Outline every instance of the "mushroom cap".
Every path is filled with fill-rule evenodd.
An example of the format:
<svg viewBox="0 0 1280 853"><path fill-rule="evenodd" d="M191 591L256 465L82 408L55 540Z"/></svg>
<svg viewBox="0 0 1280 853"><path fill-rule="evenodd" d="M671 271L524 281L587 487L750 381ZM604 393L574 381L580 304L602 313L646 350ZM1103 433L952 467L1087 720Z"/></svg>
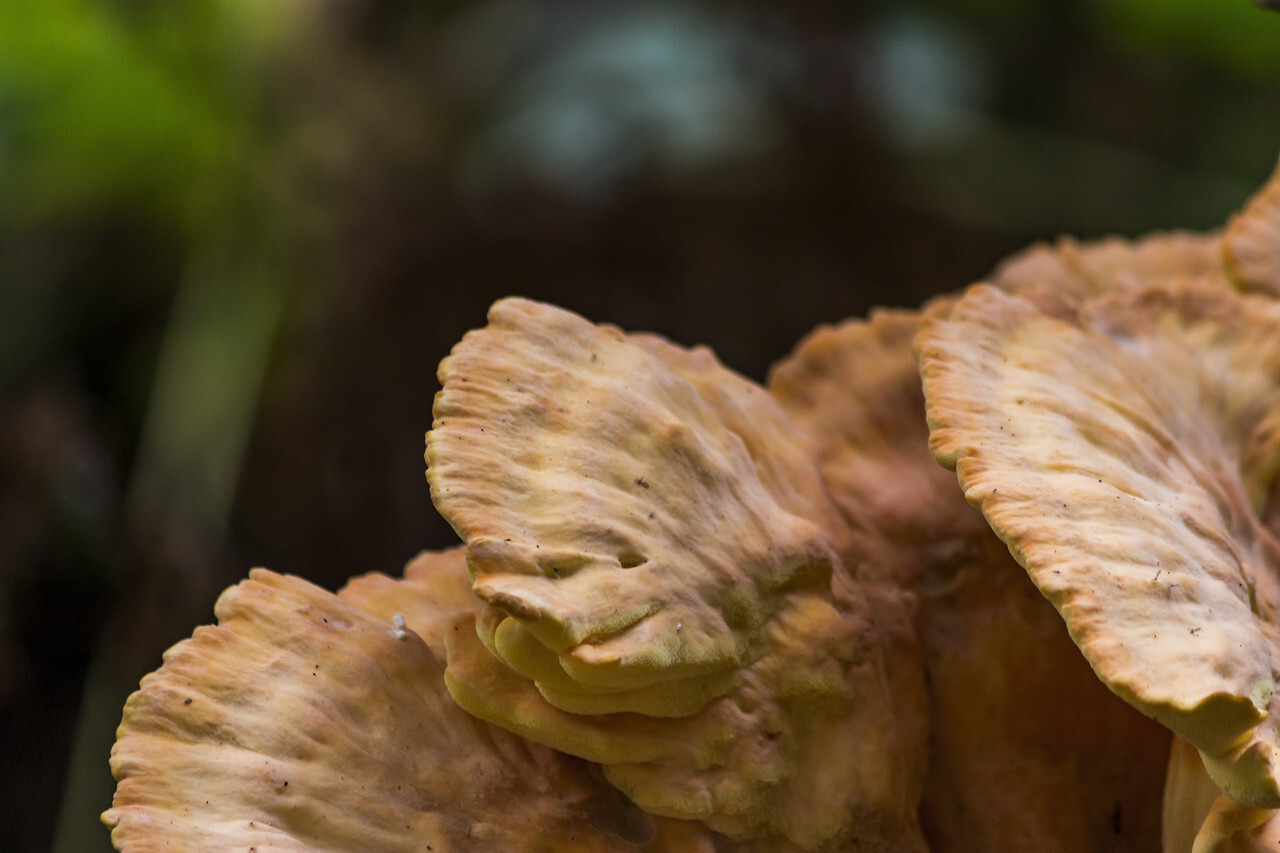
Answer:
<svg viewBox="0 0 1280 853"><path fill-rule="evenodd" d="M769 389L812 445L829 491L854 533L860 580L912 591L920 600L912 628L918 634L929 690L931 756L921 808L923 828L931 850L1137 851L1158 849L1161 794L1170 733L1111 694L1089 668L1051 605L1040 595L977 510L967 504L954 479L929 453L923 394L911 345L923 319L922 312L876 311L867 319L817 329L771 372ZM924 313L948 313L953 302L940 299Z"/></svg>
<svg viewBox="0 0 1280 853"><path fill-rule="evenodd" d="M686 349L653 334L633 333L627 339L662 361L692 386L714 412L717 419L743 443L763 487L785 510L818 526L843 559L848 555L849 531L843 517L832 500L808 443L797 440L796 425L768 390L723 366L711 350L702 346Z"/></svg>
<svg viewBox="0 0 1280 853"><path fill-rule="evenodd" d="M483 604L471 593L471 583L465 560L465 549L460 546L443 551L423 551L406 565L400 579L376 572L354 577L338 592L339 596L367 613L390 621L398 614L405 620L406 625L424 641L437 661L445 661L445 636L452 632L461 618L480 610Z"/></svg>
<svg viewBox="0 0 1280 853"><path fill-rule="evenodd" d="M1280 821L1275 810L1256 808L1239 804L1227 796L1218 794L1205 808L1195 810L1192 814L1204 818L1189 838L1183 835L1166 836L1164 853L1273 853L1280 845ZM1208 782L1208 789L1217 794L1217 787ZM1189 820L1178 829L1190 829ZM1183 807L1184 803L1177 803L1174 807Z"/></svg>
<svg viewBox="0 0 1280 853"><path fill-rule="evenodd" d="M1175 279L1198 278L1274 297L1280 296L1280 164L1267 182L1230 221L1225 231L1202 234L1186 232L1155 233L1136 240L1112 237L1082 243L1068 236L1051 243L1039 243L1003 261L988 279L991 285L1016 294L1038 288L1074 305L1118 287L1131 287Z"/></svg>
<svg viewBox="0 0 1280 853"><path fill-rule="evenodd" d="M854 680L830 661L829 646L851 647L825 614L796 613L793 623L777 626L779 650L765 656L739 676L741 684L694 716L672 719L633 714L573 715L550 705L529 681L489 654L473 633L463 631L450 637L446 681L457 702L483 719L496 720L520 735L603 764L604 777L650 813L695 818L743 843L755 842L760 850L842 850L855 843L865 850L924 850L915 822L922 748L905 742L895 712L910 714L868 689L866 695L842 696L841 683ZM877 663L873 658L852 664L865 681L884 673L866 671Z"/></svg>
<svg viewBox="0 0 1280 853"><path fill-rule="evenodd" d="M448 636L447 686L462 707L523 736L602 764L607 778L650 813L695 818L736 839L771 839L769 848L831 849L857 841L867 849L919 849L915 811L924 757L923 706L913 640L900 638L905 601L885 595L874 608L841 561L849 533L826 495L807 449L769 394L722 367L707 350L686 351L651 336L629 336L553 307L512 298L494 305L486 328L468 334L444 363L427 453L428 477L437 507L464 539L475 592L487 605L474 619L475 633Z"/></svg>
<svg viewBox="0 0 1280 853"><path fill-rule="evenodd" d="M1175 736L1170 754L1164 800L1163 853L1273 853L1280 844L1280 822L1274 810L1243 806L1223 794L1206 772L1199 751Z"/></svg>
<svg viewBox="0 0 1280 853"><path fill-rule="evenodd" d="M1274 707L1278 546L1256 515L1280 461L1280 317L1268 303L1200 280L1120 289L1082 304L1075 317L1045 313L1032 301L982 285L969 290L948 318L927 320L917 343L934 455L957 472L961 486L1059 613L1097 675L1119 695L1199 748L1213 781L1239 802L1259 807L1280 805Z"/></svg>
<svg viewBox="0 0 1280 853"><path fill-rule="evenodd" d="M828 584L835 555L821 529L786 510L765 490L745 445L686 380L615 329L598 327L568 312L524 300L507 299L493 305L487 328L469 333L439 368L443 390L436 396L434 425L427 442L428 479L437 508L465 539L474 592L494 609L480 624L487 646L509 665L537 680L551 703L580 714L637 711L651 715L687 716L723 690L782 592L790 588L822 589Z"/></svg>
<svg viewBox="0 0 1280 853"><path fill-rule="evenodd" d="M642 812L602 781L597 769L471 717L455 705L443 689L441 665L418 635L299 579L255 569L249 579L223 593L216 607L219 625L201 628L166 653L164 663L127 702L110 764L119 783L112 808L103 815L117 848L129 853L175 849L425 851L687 850L708 853L716 848L709 833L697 824L655 818Z"/></svg>
<svg viewBox="0 0 1280 853"><path fill-rule="evenodd" d="M1280 822L1274 810L1249 807L1238 803L1223 794L1214 800L1196 837L1189 853L1273 853L1280 845Z"/></svg>
<svg viewBox="0 0 1280 853"><path fill-rule="evenodd" d="M1255 292L1274 297L1280 297L1280 165L1266 184L1230 222L1224 238L1224 256L1226 268L1234 284L1245 292Z"/></svg>
<svg viewBox="0 0 1280 853"><path fill-rule="evenodd" d="M1199 278L1227 284L1223 263L1223 237L1217 233L1168 232L1152 234L1136 240L1112 237L1082 243L1070 237L1059 238L1055 244L1040 243L1012 256L999 265L990 278L990 285L1015 293L1036 289L1053 294L1056 299L1076 304L1119 287L1130 287L1181 278Z"/></svg>
<svg viewBox="0 0 1280 853"><path fill-rule="evenodd" d="M1223 255L1225 268L1233 284L1244 292L1252 292L1272 297L1280 297L1280 166L1277 166L1267 183L1246 205L1242 211L1232 217L1224 237ZM1273 482L1273 492L1264 508L1264 521L1274 534L1280 535L1280 481Z"/></svg>
<svg viewBox="0 0 1280 853"><path fill-rule="evenodd" d="M818 461L823 482L858 542L858 575L863 580L898 586L904 579L899 565L887 565L883 545L893 539L893 549L906 548L913 555L902 562L914 563L914 552L961 531L986 533L982 518L956 496L952 477L934 462L927 452L928 433L911 344L922 318L916 311L874 311L868 321L850 321L836 327L820 327L801 342L793 354L770 370L769 390L805 438Z"/></svg>

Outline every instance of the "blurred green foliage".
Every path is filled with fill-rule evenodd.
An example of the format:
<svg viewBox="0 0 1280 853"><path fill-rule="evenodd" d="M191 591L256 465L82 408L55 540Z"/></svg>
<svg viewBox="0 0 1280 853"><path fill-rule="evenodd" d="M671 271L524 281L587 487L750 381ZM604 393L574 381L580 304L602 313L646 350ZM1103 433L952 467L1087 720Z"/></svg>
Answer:
<svg viewBox="0 0 1280 853"><path fill-rule="evenodd" d="M1151 55L1177 55L1195 58L1239 74L1272 79L1280 63L1280 28L1273 15L1269 21L1257 6L1247 2L1204 2L1200 0L1093 0L1088 5L1094 19L1092 26L1125 47Z"/></svg>
<svg viewBox="0 0 1280 853"><path fill-rule="evenodd" d="M1280 27L1266 21L1257 5L1246 0L1207 3L1202 0L1086 0L1069 3L1056 0L941 0L935 3L911 3L916 6L948 11L979 20L1014 40L1018 26L1047 12L1065 21L1078 16L1079 26L1103 41L1129 50L1155 56L1175 56L1225 68L1235 73L1254 76L1273 76L1280 61Z"/></svg>
<svg viewBox="0 0 1280 853"><path fill-rule="evenodd" d="M214 53L223 42L208 25L228 4L172 4L170 10L185 9L186 14L157 15L87 0L12 0L0 5L0 101L5 119L0 179L4 210L10 217L31 219L106 204L147 204L156 215L194 222L222 207L220 186L253 126L224 83L229 58ZM195 75L191 70L211 61L210 73Z"/></svg>
<svg viewBox="0 0 1280 853"><path fill-rule="evenodd" d="M42 750L29 741L42 738L67 794L57 844L70 851L105 847L105 834L95 820L110 784L102 765L121 700L170 630L153 621L152 638L121 646L119 620L103 607L142 564L173 565L165 538L176 534L214 544L222 534L286 281L270 261L274 231L263 224L268 205L260 176L270 140L268 69L297 41L300 4L236 0L182 3L73 0L8 0L0 5L0 430L13 447L1 462L0 513L27 502L41 514L0 563L0 640L20 650L7 671L0 660L0 723L9 734L1 745L19 767ZM32 670L23 651L49 644L25 613L68 601L78 623L71 648L105 642L93 668L84 652L50 662L61 671ZM34 413L53 406L58 419L84 408L90 421L37 463L21 440ZM15 815L18 849L39 849L50 844L54 824L32 826L32 814L56 815L54 785L37 786L36 805ZM86 463L111 483L92 505L70 479ZM202 587L186 559L187 570L170 569L194 593ZM84 690L69 697L53 685L84 678Z"/></svg>

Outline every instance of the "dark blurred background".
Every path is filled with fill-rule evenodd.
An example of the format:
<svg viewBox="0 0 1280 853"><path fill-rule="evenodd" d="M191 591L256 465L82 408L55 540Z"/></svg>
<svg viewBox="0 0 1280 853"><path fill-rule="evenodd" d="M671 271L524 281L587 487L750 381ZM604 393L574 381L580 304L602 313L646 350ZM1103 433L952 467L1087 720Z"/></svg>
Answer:
<svg viewBox="0 0 1280 853"><path fill-rule="evenodd" d="M214 597L256 564L304 576L333 589L354 573L396 570L420 548L451 545L452 534L431 509L421 463L438 361L495 298L513 293L555 302L599 320L713 346L727 364L757 380L814 325L864 313L875 304L910 306L981 277L1003 256L1036 239L1215 226L1261 183L1280 153L1280 18L1241 0L904 0L889 2L412 2L408 0L1 0L0 7L0 817L8 850L107 851L98 817L114 790L106 762L124 699L165 648L211 620Z"/></svg>

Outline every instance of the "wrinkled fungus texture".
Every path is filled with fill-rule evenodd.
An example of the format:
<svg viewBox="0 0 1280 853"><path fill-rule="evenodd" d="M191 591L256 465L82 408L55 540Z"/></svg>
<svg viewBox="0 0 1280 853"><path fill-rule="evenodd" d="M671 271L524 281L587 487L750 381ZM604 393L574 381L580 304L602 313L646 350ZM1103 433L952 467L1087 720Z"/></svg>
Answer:
<svg viewBox="0 0 1280 853"><path fill-rule="evenodd" d="M1280 298L1280 165L1268 183L1250 202L1240 214L1232 218L1224 238L1224 253L1225 265L1234 283L1242 290Z"/></svg>
<svg viewBox="0 0 1280 853"><path fill-rule="evenodd" d="M454 631L459 620L480 610L481 603L472 593L463 548L458 547L442 552L423 552L405 566L402 578L394 578L377 572L353 577L338 593L340 597L366 612L392 622L397 614L405 619L406 627L413 631L426 643L435 659L442 663L445 659L446 635Z"/></svg>
<svg viewBox="0 0 1280 853"><path fill-rule="evenodd" d="M651 813L698 819L734 838L770 838L811 849L918 849L915 807L923 771L925 741L922 688L902 598L868 593L841 562L849 532L821 489L819 475L782 411L764 391L726 370L706 351L689 352L648 336L630 337L550 306L514 299L495 304L487 328L468 334L441 366L434 427L428 438L428 477L437 507L464 539L475 591L488 605L475 619L476 635L450 638L447 684L460 706L534 740L602 764L609 780Z"/></svg>
<svg viewBox="0 0 1280 853"><path fill-rule="evenodd" d="M1175 738L1170 755L1164 800L1163 837L1164 853L1271 853L1280 848L1280 823L1274 810L1243 806L1224 795L1208 775L1198 751L1180 738Z"/></svg>
<svg viewBox="0 0 1280 853"><path fill-rule="evenodd" d="M551 703L570 711L588 713L627 711L684 717L706 703L748 654L750 644L787 590L826 588L835 556L820 528L783 508L762 485L748 449L685 379L614 329L602 329L560 309L508 299L492 308L489 327L469 334L441 366L434 427L428 438L428 476L437 507L465 538L476 594L506 616L482 623L487 646L513 667L538 680Z"/></svg>
<svg viewBox="0 0 1280 853"><path fill-rule="evenodd" d="M116 846L128 853L165 849L392 850L685 850L712 853L714 840L700 826L645 815L606 785L594 768L468 716L443 691L441 663L419 637L299 579L258 570L218 600L218 623L166 652L164 667L148 677L127 704L110 765L120 782L113 807L104 817ZM428 605L408 608L427 633L437 630ZM420 596L420 582L408 598Z"/></svg>
<svg viewBox="0 0 1280 853"><path fill-rule="evenodd" d="M105 819L120 850L641 851L740 853L1005 850L1196 853L1246 853L1280 846L1280 700L1276 688L1280 624L1280 169L1222 232L1037 245L1001 264L987 282L914 311L884 311L815 332L772 372L767 390L723 367L710 351L595 324L561 309L520 299L501 300L443 363L426 456L431 497L465 544L413 559L401 578L364 574L333 595L298 579L258 570L218 600L217 622L175 646L127 703L110 764L120 785Z"/></svg>
<svg viewBox="0 0 1280 853"><path fill-rule="evenodd" d="M443 689L441 664L415 632L404 630L302 580L259 570L221 596L216 609L219 625L202 628L167 653L163 668L147 677L126 706L111 764L119 784L112 809L104 815L116 846L127 853L166 850L351 851L562 851L674 850L712 853L714 840L701 826L647 816L610 788L591 765L525 741L461 711ZM427 634L437 631L429 605L405 608Z"/></svg>
<svg viewBox="0 0 1280 853"><path fill-rule="evenodd" d="M968 506L950 474L929 455L923 396L911 344L923 319L918 312L879 311L868 319L817 330L771 373L769 388L814 447L824 479L855 535L859 576L913 591L920 600L915 621L929 687L931 755L920 816L931 850L1158 851L1161 796L1169 734L1110 693L1094 676L1051 605L1040 596L978 511ZM930 306L929 313L947 309L950 301Z"/></svg>
<svg viewBox="0 0 1280 853"><path fill-rule="evenodd" d="M1222 260L1223 242L1221 235L1172 232L1155 234L1131 241L1115 237L1082 243L1068 237L1061 238L1053 244L1038 244L1013 256L1000 264L989 280L991 285L1010 292L1037 290L1056 301L1076 305L1120 287L1131 287L1177 279L1200 279L1228 286Z"/></svg>
<svg viewBox="0 0 1280 853"><path fill-rule="evenodd" d="M1237 801L1251 806L1280 806L1274 707L1278 559L1280 546L1256 516L1275 472L1280 448L1280 322L1269 303L1199 281L1123 288L1085 303L1074 317L1046 314L1035 302L982 286L970 290L948 318L928 321L918 343L934 454L957 473L969 502L979 507L1045 596L1055 605L1098 676L1120 695L1198 748L1214 781Z"/></svg>

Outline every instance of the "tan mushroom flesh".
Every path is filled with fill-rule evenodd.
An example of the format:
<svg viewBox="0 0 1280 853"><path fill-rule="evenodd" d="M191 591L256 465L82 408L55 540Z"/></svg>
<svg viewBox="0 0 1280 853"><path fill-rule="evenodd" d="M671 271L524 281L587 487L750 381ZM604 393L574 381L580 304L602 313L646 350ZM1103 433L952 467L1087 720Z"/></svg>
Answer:
<svg viewBox="0 0 1280 853"><path fill-rule="evenodd" d="M223 594L216 607L219 625L201 628L166 654L164 663L127 702L111 766L119 782L113 807L103 815L117 848L128 853L168 850L341 851L568 851L673 850L709 853L718 847L699 824L655 818L642 812L602 781L597 769L471 717L456 706L442 687L442 664L404 619L378 617L299 579L259 570ZM443 630L420 604L410 609L428 634ZM459 553L442 561L465 577Z"/></svg>
<svg viewBox="0 0 1280 853"><path fill-rule="evenodd" d="M1046 313L1033 301L981 285L970 290L947 318L927 321L917 343L934 455L958 473L961 486L1061 616L1098 676L1119 695L1196 746L1218 787L1242 805L1280 807L1274 687L1280 545L1257 518L1280 459L1280 319L1266 300L1238 295L1211 282L1125 287L1082 304L1075 316Z"/></svg>
<svg viewBox="0 0 1280 853"><path fill-rule="evenodd" d="M1172 232L1154 234L1135 240L1112 237L1082 243L1066 236L1051 244L1038 244L1011 257L999 265L988 282L1003 290L1017 293L1038 288L1058 300L1076 304L1111 291L1117 287L1130 287L1181 278L1210 279L1228 285L1223 263L1223 240L1221 235Z"/></svg>
<svg viewBox="0 0 1280 853"><path fill-rule="evenodd" d="M1224 237L1224 252L1225 264L1233 283L1246 292L1256 292L1274 297L1280 297L1280 167L1277 167L1267 184L1230 223Z"/></svg>
<svg viewBox="0 0 1280 853"><path fill-rule="evenodd" d="M699 820L737 839L776 839L761 849L834 849L858 843L865 849L921 849L915 814L924 761L924 713L919 671L901 600L890 598L883 612L873 608L840 559L849 534L824 495L814 466L769 395L724 369L706 352L687 352L649 336L633 338L549 306L512 298L492 307L487 328L468 334L443 364L426 459L433 501L464 539L475 592L486 604L471 635L449 636L447 684L464 709L536 741L604 765L605 776L648 812Z"/></svg>
<svg viewBox="0 0 1280 853"><path fill-rule="evenodd" d="M923 398L912 343L923 317L919 312L880 311L869 318L815 331L772 373L768 387L813 446L830 493L854 532L858 576L914 591L920 602L916 623L929 685L931 756L920 816L931 849L937 853L979 850L1094 851L1159 851L1161 798L1170 733L1111 694L1088 667L1051 605L1038 593L978 511L966 503L953 478L929 453ZM936 303L930 312L946 311L950 303Z"/></svg>
<svg viewBox="0 0 1280 853"><path fill-rule="evenodd" d="M1199 752L1180 738L1175 738L1170 755L1166 786L1163 825L1163 853L1272 853L1280 847L1280 823L1276 811L1243 806L1223 794L1207 773Z"/></svg>

